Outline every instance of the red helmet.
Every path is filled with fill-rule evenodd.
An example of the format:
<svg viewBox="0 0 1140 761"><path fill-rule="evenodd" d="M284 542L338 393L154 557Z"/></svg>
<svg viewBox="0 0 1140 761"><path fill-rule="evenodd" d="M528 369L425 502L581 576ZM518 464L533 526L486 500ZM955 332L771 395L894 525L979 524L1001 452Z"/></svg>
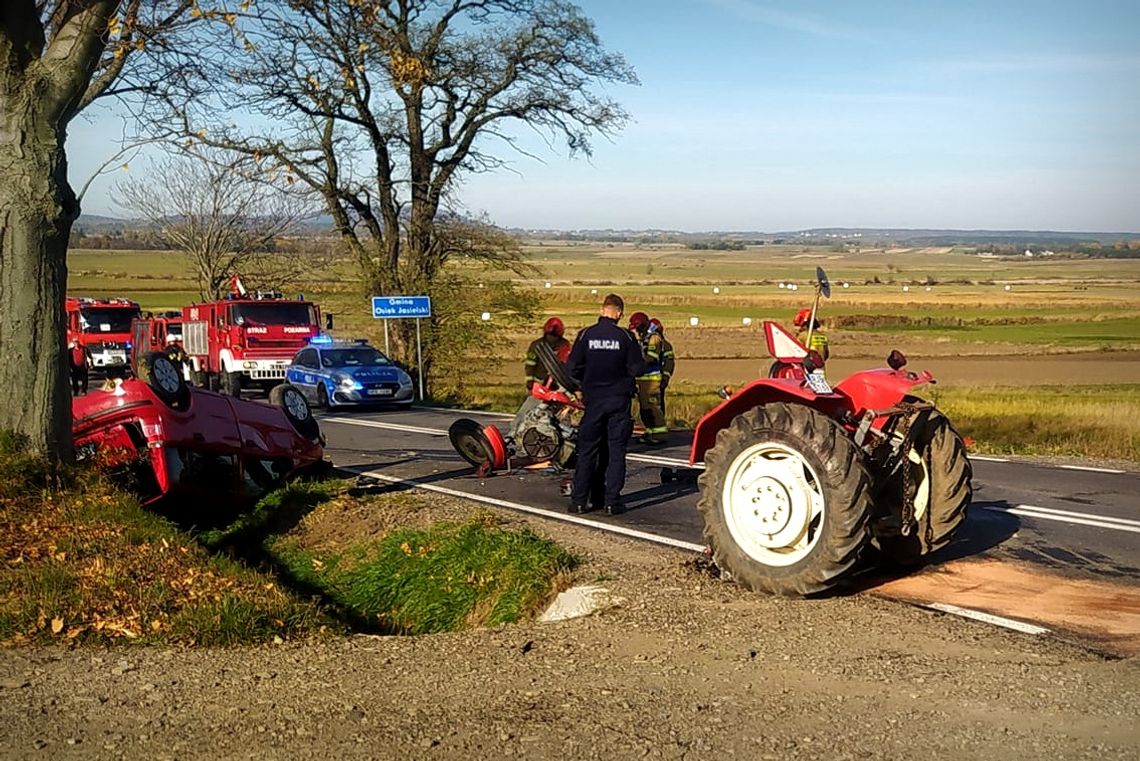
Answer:
<svg viewBox="0 0 1140 761"><path fill-rule="evenodd" d="M797 313L793 321L794 326L799 327L806 325L811 318L811 309L807 308L804 308Z"/></svg>
<svg viewBox="0 0 1140 761"><path fill-rule="evenodd" d="M633 331L641 331L647 328L650 322L647 314L643 312L636 312L630 316L629 325L629 329Z"/></svg>
<svg viewBox="0 0 1140 761"><path fill-rule="evenodd" d="M656 318L653 318L649 320L651 326L655 329L655 331L663 336L663 326L660 320Z"/></svg>
<svg viewBox="0 0 1140 761"><path fill-rule="evenodd" d="M552 334L558 337L563 337L565 330L564 322L559 317L550 317L545 323L543 327L544 334Z"/></svg>

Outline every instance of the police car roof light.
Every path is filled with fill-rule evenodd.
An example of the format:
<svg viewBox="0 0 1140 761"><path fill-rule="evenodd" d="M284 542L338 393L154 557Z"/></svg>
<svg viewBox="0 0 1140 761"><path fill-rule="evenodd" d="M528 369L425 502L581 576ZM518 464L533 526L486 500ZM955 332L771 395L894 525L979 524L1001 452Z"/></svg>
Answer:
<svg viewBox="0 0 1140 761"><path fill-rule="evenodd" d="M319 334L311 337L309 340L309 344L320 345L331 345L335 342L332 337L325 334Z"/></svg>

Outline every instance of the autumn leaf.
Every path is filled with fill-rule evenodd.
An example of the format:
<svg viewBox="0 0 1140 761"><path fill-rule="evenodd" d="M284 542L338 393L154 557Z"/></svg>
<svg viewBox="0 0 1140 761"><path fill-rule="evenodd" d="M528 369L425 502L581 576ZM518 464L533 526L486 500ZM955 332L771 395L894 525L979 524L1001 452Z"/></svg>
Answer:
<svg viewBox="0 0 1140 761"><path fill-rule="evenodd" d="M64 623L62 618L57 617L52 619L51 624L51 630L53 634L58 634L63 631Z"/></svg>

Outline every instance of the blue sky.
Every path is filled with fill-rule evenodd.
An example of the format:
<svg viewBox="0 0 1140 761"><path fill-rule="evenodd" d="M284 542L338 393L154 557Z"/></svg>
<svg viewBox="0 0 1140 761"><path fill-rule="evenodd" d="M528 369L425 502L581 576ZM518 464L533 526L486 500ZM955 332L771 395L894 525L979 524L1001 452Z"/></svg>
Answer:
<svg viewBox="0 0 1140 761"><path fill-rule="evenodd" d="M484 212L501 225L537 228L659 228L693 230L785 230L816 226L923 227L1140 231L1140 1L1008 2L806 0L581 0L608 48L622 52L636 69L642 86L611 90L635 119L613 142L598 139L592 160L572 159L524 136L543 161L514 156L513 171L469 177L461 189L461 200L471 211ZM114 148L116 122L103 118L73 125L70 147L73 183L79 185ZM114 176L96 181L84 205L90 213L120 213L108 199Z"/></svg>

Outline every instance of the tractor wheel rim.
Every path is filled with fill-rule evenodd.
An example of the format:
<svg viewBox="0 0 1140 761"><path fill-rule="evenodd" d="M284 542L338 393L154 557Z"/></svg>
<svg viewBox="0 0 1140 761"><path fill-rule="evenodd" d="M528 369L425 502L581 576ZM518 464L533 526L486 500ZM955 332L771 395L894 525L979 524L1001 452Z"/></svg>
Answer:
<svg viewBox="0 0 1140 761"><path fill-rule="evenodd" d="M748 447L731 462L722 490L722 509L730 535L739 548L755 561L768 566L790 566L804 559L817 544L823 527L825 502L820 479L810 464L793 448L774 442L762 442Z"/></svg>
<svg viewBox="0 0 1140 761"><path fill-rule="evenodd" d="M152 374L157 385L165 392L171 394L177 393L180 383L180 379L173 363L165 359L161 359L154 361L152 368Z"/></svg>
<svg viewBox="0 0 1140 761"><path fill-rule="evenodd" d="M309 416L309 409L307 404L299 392L291 389L285 392L283 397L284 405L289 412L298 420L306 420Z"/></svg>

